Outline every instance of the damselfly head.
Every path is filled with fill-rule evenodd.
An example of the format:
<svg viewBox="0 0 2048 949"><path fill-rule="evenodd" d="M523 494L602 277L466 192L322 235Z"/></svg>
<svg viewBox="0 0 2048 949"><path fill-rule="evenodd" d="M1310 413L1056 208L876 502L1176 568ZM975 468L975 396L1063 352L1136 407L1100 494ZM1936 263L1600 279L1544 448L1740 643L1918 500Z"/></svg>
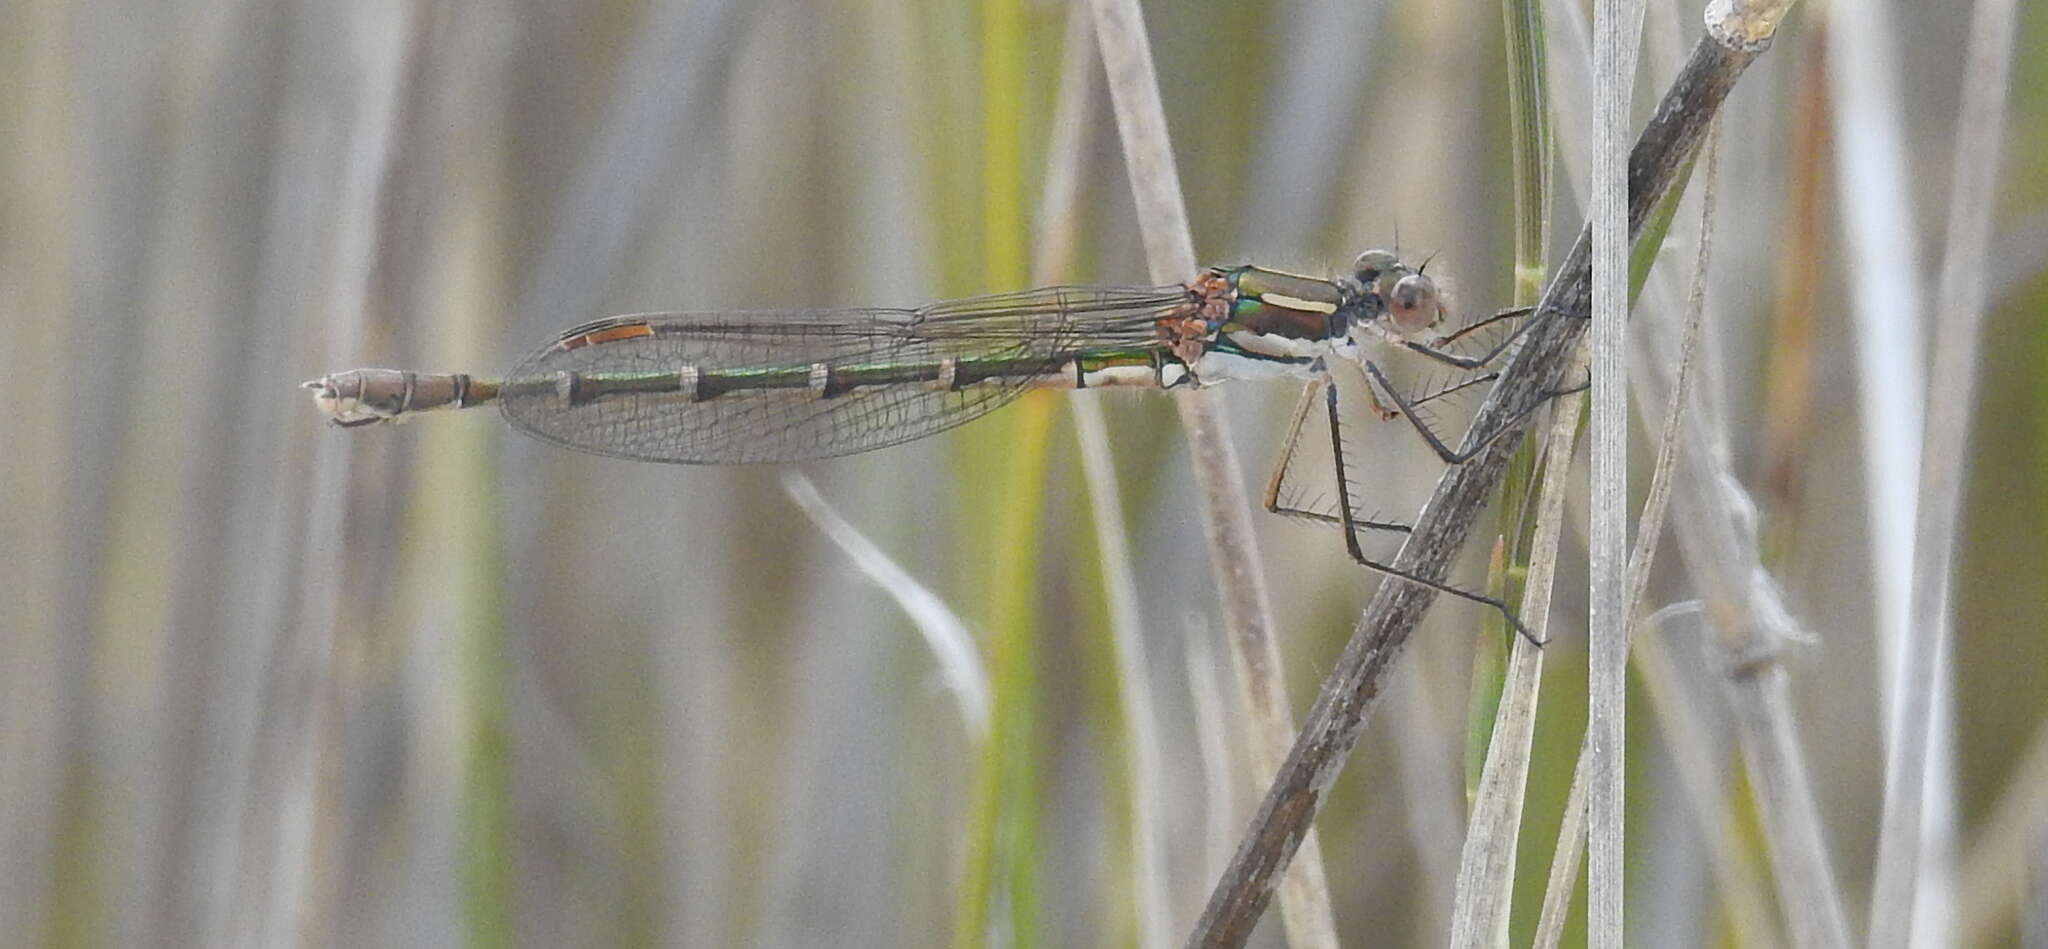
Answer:
<svg viewBox="0 0 2048 949"><path fill-rule="evenodd" d="M1396 280L1392 288L1383 294L1387 315L1395 330L1405 336L1413 336L1428 330L1441 320L1443 312L1440 294L1433 280L1420 273L1410 273Z"/></svg>
<svg viewBox="0 0 2048 949"><path fill-rule="evenodd" d="M1417 337L1439 322L1444 314L1442 296L1435 282L1423 273L1404 264L1393 254L1384 250L1370 250L1360 255L1354 265L1354 276L1366 294L1378 298L1387 329L1403 337Z"/></svg>

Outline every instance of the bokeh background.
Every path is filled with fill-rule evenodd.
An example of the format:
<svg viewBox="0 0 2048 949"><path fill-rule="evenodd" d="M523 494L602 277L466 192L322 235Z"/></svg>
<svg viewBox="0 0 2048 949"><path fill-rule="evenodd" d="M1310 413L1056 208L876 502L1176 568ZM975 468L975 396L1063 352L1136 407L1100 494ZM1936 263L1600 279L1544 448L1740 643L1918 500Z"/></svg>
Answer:
<svg viewBox="0 0 2048 949"><path fill-rule="evenodd" d="M485 412L349 433L324 425L296 383L358 364L492 372L574 322L631 310L921 302L1045 281L1147 283L1114 124L1065 3L365 0L16 1L0 9L0 459L0 932L11 946L741 945L1132 944L1129 741L1119 703L1142 685L1156 707L1170 928L1190 925L1255 798L1177 417L1164 395L1090 393L1107 411L1147 657L1141 684L1117 677L1106 627L1104 563L1062 394L904 448L803 467L842 515L955 610L975 634L1013 728L984 748L911 621L795 508L772 469L687 469L577 456L519 438ZM1860 407L1857 310L1934 282L1967 18L1947 4L1859 4L1881 27L1850 64L1822 39L1827 8L1805 4L1729 103L1708 328L1771 566L1811 641L1786 655L1836 871L1854 904L1868 888L1882 777L1876 525ZM1494 3L1156 2L1145 10L1200 256L1327 272L1369 246L1431 255L1465 315L1504 305L1513 289L1502 12ZM1958 865L1953 938L2002 945L2048 931L2046 781L2025 779L2048 760L2048 488L2043 473L2048 343L2048 6L2026 5L2012 96L1952 663L1953 769L1934 800ZM1340 934L1360 945L1441 942L1463 826L1479 610L1440 603L1319 822ZM1632 714L1630 942L1673 946L1733 940L1653 714ZM1372 586L1326 529L1262 517L1259 537L1297 710L1330 665ZM1583 720L1583 590L1566 555L1522 857L1532 913ZM1581 8L1562 2L1548 13L1558 145L1554 245L1577 233L1589 114ZM1765 867L1711 665L1678 621L1664 630L1742 823L1726 832ZM1262 485L1293 389L1222 389L1248 482ZM1379 510L1413 510L1435 473L1413 442L1365 434ZM1697 3L1652 4L1637 100L1653 102L1698 31ZM1048 155L1075 148L1073 226L1047 234ZM1905 214L1879 271L1856 263L1866 202ZM1991 863L1982 829L2015 807L2032 866ZM1907 340L1942 328L1941 300L1896 316ZM1875 189L1850 172L1872 147L1902 160ZM1670 557L1652 606L1694 595ZM986 928L961 923L984 885Z"/></svg>

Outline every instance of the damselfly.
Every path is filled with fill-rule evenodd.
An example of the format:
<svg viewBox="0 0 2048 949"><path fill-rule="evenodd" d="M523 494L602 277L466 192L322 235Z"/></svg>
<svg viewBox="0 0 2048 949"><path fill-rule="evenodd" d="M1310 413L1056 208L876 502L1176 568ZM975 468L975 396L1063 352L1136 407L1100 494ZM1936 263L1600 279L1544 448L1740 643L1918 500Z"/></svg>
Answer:
<svg viewBox="0 0 2048 949"><path fill-rule="evenodd" d="M1360 254L1351 272L1328 280L1252 266L1210 268L1184 285L1148 287L1052 287L935 303L923 307L660 313L612 317L574 327L519 363L504 379L380 369L340 371L303 384L337 425L359 427L425 412L497 403L512 427L556 445L609 456L684 464L774 463L853 454L921 438L974 419L1032 388L1207 386L1235 379L1293 377L1307 380L1265 498L1267 510L1340 525L1351 558L1370 569L1508 611L1502 602L1403 571L1367 557L1358 540L1360 530L1405 531L1406 526L1358 516L1345 466L1332 362L1343 360L1363 370L1375 412L1387 419L1402 415L1446 464L1462 463L1478 448L1454 452L1416 412L1415 402L1392 385L1371 354L1388 348L1410 351L1472 375L1449 390L1492 380L1486 368L1520 336L1520 327L1485 352L1470 357L1444 348L1478 328L1528 313L1506 310L1448 334L1437 332L1446 310L1435 281L1387 251ZM1290 507L1280 493L1304 423L1320 397L1327 409L1338 498L1334 513Z"/></svg>

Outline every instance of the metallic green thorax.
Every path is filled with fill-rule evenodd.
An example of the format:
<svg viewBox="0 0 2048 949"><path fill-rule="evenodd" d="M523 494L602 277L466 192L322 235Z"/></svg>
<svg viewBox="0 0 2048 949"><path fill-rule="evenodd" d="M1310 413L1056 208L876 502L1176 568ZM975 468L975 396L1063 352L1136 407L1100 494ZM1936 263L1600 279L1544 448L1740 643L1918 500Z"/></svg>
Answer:
<svg viewBox="0 0 2048 949"><path fill-rule="evenodd" d="M1244 330L1260 334L1308 340L1343 336L1343 324L1337 314L1353 301L1345 288L1334 281L1251 266L1243 266L1218 270L1234 289L1229 321L1221 329L1225 332Z"/></svg>

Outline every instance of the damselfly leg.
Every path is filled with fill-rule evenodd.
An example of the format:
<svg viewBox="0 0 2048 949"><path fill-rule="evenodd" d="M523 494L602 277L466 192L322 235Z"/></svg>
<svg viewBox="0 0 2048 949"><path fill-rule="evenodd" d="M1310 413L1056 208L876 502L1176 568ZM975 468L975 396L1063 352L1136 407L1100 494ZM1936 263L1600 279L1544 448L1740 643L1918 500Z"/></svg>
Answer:
<svg viewBox="0 0 2048 949"><path fill-rule="evenodd" d="M1319 509L1288 494L1288 478L1293 459L1297 455L1303 430L1312 410L1322 404L1322 393L1327 389L1334 393L1334 387L1326 375L1306 383L1291 414L1276 464L1268 481L1263 501L1265 509L1268 513L1341 527L1347 522L1342 513ZM1350 522L1360 529L1405 534L1412 530L1408 524L1371 518L1353 517ZM1338 473L1340 481L1349 479L1340 466Z"/></svg>
<svg viewBox="0 0 2048 949"><path fill-rule="evenodd" d="M1404 571L1369 555L1361 541L1362 534L1407 534L1410 525L1362 514L1356 502L1357 480L1350 469L1338 388L1327 365L1317 363L1315 375L1303 389L1286 426L1280 457L1265 491L1264 505L1269 512L1336 526L1344 533L1347 554L1358 564L1376 572L1483 605L1499 611L1516 632L1533 643L1540 643L1504 600ZM1531 321L1524 320L1499 341L1474 357L1442 348L1472 336L1477 331L1531 314L1532 308L1505 309L1434 341L1432 346L1413 342L1406 347L1467 376L1418 395L1403 393L1371 359L1356 363L1371 411L1383 421L1400 416L1445 464L1461 464L1509 431L1517 429L1534 405L1492 432L1471 441L1473 446L1461 451L1450 448L1421 409L1430 402L1477 389L1498 380L1500 371L1487 369L1519 340ZM1336 504L1332 511L1288 497L1289 474L1310 414L1321 402L1328 426Z"/></svg>
<svg viewBox="0 0 2048 949"><path fill-rule="evenodd" d="M1460 378L1411 396L1395 392L1382 373L1377 383L1359 362L1342 361L1357 370L1370 411L1383 422L1404 416L1422 439L1435 450L1444 444L1424 409L1428 404L1477 390L1499 379L1500 371L1471 372L1499 358L1520 338L1527 321L1477 356L1468 356L1440 348L1471 338L1477 332L1533 313L1534 307L1518 307L1499 311L1434 340L1432 346L1416 350L1454 368ZM1289 417L1279 456L1265 490L1264 507L1270 513L1338 526L1343 522L1340 513L1316 503L1306 503L1289 489L1289 475L1309 414L1320 402L1325 387L1334 387L1329 366L1321 366L1303 389ZM1408 533L1409 525L1373 517L1357 517L1354 510L1354 521L1359 528L1390 533ZM1383 401L1378 392L1385 387L1390 397Z"/></svg>
<svg viewBox="0 0 2048 949"><path fill-rule="evenodd" d="M1430 343L1408 341L1403 344L1407 349L1448 365L1462 369L1475 369L1489 364L1514 345L1535 321L1525 320L1499 342L1479 356L1467 356L1443 348L1476 332L1504 321L1530 315L1535 312L1535 307L1518 307L1502 310L1457 330Z"/></svg>
<svg viewBox="0 0 2048 949"><path fill-rule="evenodd" d="M1360 516L1354 500L1351 477L1346 458L1338 388L1326 372L1304 388L1288 430L1280 462L1269 482L1265 503L1269 511L1337 525L1343 532L1348 555L1358 564L1383 575L1416 584L1498 610L1518 634L1537 646L1542 644L1503 599L1463 589L1392 566L1367 555L1360 541L1360 531L1376 531L1405 534L1411 529L1408 525ZM1324 405L1330 440L1337 503L1335 515L1284 505L1280 499L1284 482L1309 412L1318 400ZM1402 414L1413 417L1412 403L1402 400Z"/></svg>
<svg viewBox="0 0 2048 949"><path fill-rule="evenodd" d="M1476 439L1468 438L1471 447L1460 450L1451 449L1416 413L1416 403L1404 397L1375 363L1366 360L1361 367L1376 390L1383 390L1396 405L1399 413L1408 418L1412 427L1433 450L1444 463L1451 465L1462 464L1476 456L1504 435L1517 430L1525 420L1551 398L1577 389L1554 392L1525 407L1492 431Z"/></svg>
<svg viewBox="0 0 2048 949"><path fill-rule="evenodd" d="M1498 323L1531 315L1535 312L1535 306L1520 306L1500 310L1487 317L1477 320L1434 341L1430 348L1439 349ZM1510 346L1523 330L1518 330L1490 350L1488 355L1480 358L1480 362L1489 362Z"/></svg>
<svg viewBox="0 0 2048 949"><path fill-rule="evenodd" d="M1358 364L1376 410L1384 420L1403 415L1417 434L1445 464L1462 464L1509 431L1515 430L1542 402L1526 408L1492 432L1476 439L1467 438L1473 445L1461 451L1452 449L1419 409L1427 403L1468 391L1499 379L1499 371L1489 370L1440 387L1418 397L1406 396L1398 389L1375 361L1362 359ZM1436 340L1434 346L1410 342L1407 346L1412 351L1459 370L1483 369L1509 351L1535 321L1526 319L1480 356L1466 356L1442 348L1485 328L1534 313L1534 307L1519 307L1499 311ZM1380 408L1380 393L1396 406L1391 410Z"/></svg>

